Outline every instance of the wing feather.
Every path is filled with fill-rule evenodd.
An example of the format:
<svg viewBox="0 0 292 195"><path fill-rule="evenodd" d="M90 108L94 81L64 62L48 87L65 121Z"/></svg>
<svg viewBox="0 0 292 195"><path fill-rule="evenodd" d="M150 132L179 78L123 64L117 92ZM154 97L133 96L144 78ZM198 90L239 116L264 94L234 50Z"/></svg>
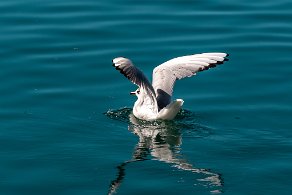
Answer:
<svg viewBox="0 0 292 195"><path fill-rule="evenodd" d="M118 70L127 78L133 83L141 88L143 88L147 95L149 95L149 96L154 103L152 104L156 105L156 97L154 89L151 84L147 78L143 73L143 72L133 65L133 63L129 59L122 57L118 57L114 59L113 60L113 66Z"/></svg>
<svg viewBox="0 0 292 195"><path fill-rule="evenodd" d="M185 56L174 58L156 67L153 71L153 78L152 85L156 94L157 104L158 102L159 109L161 109L168 105L171 101L171 97L173 92L173 88L175 81L186 77L190 77L201 71L206 70L219 64L221 64L229 59L225 58L229 55L225 53L201 53L203 54L198 54Z"/></svg>

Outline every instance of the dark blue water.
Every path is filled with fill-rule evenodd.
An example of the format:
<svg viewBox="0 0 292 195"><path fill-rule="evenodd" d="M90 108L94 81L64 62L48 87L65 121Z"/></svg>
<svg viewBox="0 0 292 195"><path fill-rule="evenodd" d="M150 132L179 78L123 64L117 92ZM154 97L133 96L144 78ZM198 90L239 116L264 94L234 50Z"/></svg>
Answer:
<svg viewBox="0 0 292 195"><path fill-rule="evenodd" d="M272 1L209 1L171 0L149 1L115 0L73 0L67 1L5 0L0 2L0 46L0 79L0 195L42 194L46 195L122 194L277 194L291 194L292 154L292 101L292 2L284 0ZM128 95L135 87L111 66L113 57L127 56L150 77L154 67L171 58L190 54L215 51L228 52L231 60L223 65L200 73L195 77L177 82L174 93L175 98L181 98L185 100L184 108L173 122L146 122L137 120L130 114L135 98Z"/></svg>

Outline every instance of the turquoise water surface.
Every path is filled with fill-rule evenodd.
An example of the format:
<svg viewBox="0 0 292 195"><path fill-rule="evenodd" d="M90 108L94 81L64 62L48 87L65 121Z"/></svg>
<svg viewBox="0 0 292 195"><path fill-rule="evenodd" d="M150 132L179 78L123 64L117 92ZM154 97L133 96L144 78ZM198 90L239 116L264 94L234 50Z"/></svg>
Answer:
<svg viewBox="0 0 292 195"><path fill-rule="evenodd" d="M73 0L67 1L5 0L0 3L1 46L0 55L0 93L0 195L49 195L150 194L237 194L242 195L291 194L292 156L292 79L292 2L285 0L235 1L163 0L153 1L113 0ZM163 121L147 122L138 120L130 113L136 98L128 94L137 88L112 67L112 59L119 56L129 57L150 79L154 67L174 57L203 52L228 52L230 60L216 68L201 72L195 77L182 80L176 83L174 98L184 98L184 108L174 121Z"/></svg>

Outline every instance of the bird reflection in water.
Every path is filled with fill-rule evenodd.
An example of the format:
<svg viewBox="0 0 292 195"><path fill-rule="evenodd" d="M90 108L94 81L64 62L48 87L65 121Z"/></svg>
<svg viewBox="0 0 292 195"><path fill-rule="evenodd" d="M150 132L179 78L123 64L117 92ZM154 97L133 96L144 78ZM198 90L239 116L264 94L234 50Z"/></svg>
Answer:
<svg viewBox="0 0 292 195"><path fill-rule="evenodd" d="M223 192L223 179L221 174L213 172L208 169L194 167L191 163L186 160L181 153L182 136L180 132L181 130L180 128L181 126L172 121L156 121L152 122L139 120L131 113L128 115L129 129L131 131L139 137L139 141L135 147L133 152L132 159L126 161L117 166L118 173L116 178L111 182L110 187L108 193L110 195L115 193L121 184L126 174L126 168L127 164L132 163L153 159L169 164L176 169L186 171L200 176L201 178L196 180L196 184L200 184L205 187L209 189L211 193L218 194ZM108 112L107 115L111 118L118 119L116 113ZM118 113L126 112L127 114L128 109L123 109ZM198 126L198 130L203 128Z"/></svg>

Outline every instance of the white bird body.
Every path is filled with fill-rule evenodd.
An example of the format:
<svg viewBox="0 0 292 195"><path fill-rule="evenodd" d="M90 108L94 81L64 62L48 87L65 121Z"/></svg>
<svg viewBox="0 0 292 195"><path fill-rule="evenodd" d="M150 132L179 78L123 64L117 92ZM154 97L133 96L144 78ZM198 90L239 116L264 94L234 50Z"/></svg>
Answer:
<svg viewBox="0 0 292 195"><path fill-rule="evenodd" d="M150 97L147 95L147 91L146 93L143 88L141 88L139 94L136 94L138 99L136 101L133 108L133 113L137 118L145 120L156 120L158 115L157 103L154 102L154 104Z"/></svg>
<svg viewBox="0 0 292 195"><path fill-rule="evenodd" d="M153 71L153 77L152 86L143 73L136 67L132 63L128 58L120 57L113 59L113 64L117 70L118 70L131 81L139 87L135 92L131 92L131 94L135 94L138 98L133 107L133 113L135 117L145 120L155 120L159 119L166 120L173 120L180 110L184 102L182 99L178 99L172 102L171 101L175 81L186 77L190 77L201 71L208 69L222 63L227 60L228 53L204 53L202 54L198 54L180 57L172 59L156 67Z"/></svg>
<svg viewBox="0 0 292 195"><path fill-rule="evenodd" d="M148 96L143 93L140 95L134 105L133 109L133 113L137 118L145 120L159 120L157 119L166 120L170 120L174 119L177 114L180 110L182 106L184 101L182 99L178 99L169 104L165 107L159 111L158 112L157 106L153 105Z"/></svg>

